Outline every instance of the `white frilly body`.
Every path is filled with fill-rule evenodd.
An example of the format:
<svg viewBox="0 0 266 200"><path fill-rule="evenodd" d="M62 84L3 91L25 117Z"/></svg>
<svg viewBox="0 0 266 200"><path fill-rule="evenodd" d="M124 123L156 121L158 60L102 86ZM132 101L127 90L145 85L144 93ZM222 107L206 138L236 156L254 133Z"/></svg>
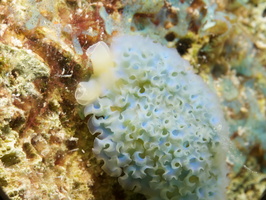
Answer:
<svg viewBox="0 0 266 200"><path fill-rule="evenodd" d="M227 177L226 158L228 135L228 127L224 119L219 100L199 76L195 74L187 61L180 57L175 49L171 49L154 42L150 39L139 36L130 36L126 35L113 38L110 49L103 43L98 43L87 51L92 62L94 75L87 83L83 82L79 84L76 94L77 101L85 106L84 115L94 114L88 124L92 133L101 133L96 137L93 150L96 156L104 161L103 170L111 175L119 177L119 183L125 188L144 194L150 200L226 200L225 189L227 185Z"/></svg>

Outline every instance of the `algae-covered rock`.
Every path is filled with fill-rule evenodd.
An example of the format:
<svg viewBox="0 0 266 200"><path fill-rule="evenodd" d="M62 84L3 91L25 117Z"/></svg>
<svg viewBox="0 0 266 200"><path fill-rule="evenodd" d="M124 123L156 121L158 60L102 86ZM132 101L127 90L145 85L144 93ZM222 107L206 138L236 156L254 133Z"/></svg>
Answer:
<svg viewBox="0 0 266 200"><path fill-rule="evenodd" d="M83 171L86 167L86 165L79 154L79 148L69 148L67 144L75 134L73 127L73 123L66 127L64 111L62 109L63 104L61 96L57 88L51 88L49 81L51 78L51 70L41 57L29 50L19 49L8 45L0 44L1 75L0 80L0 106L0 166L1 170L0 177L0 183L8 195L13 199L58 199L63 198L86 199L90 199L92 195L87 184L91 179L90 174ZM60 187L65 187L65 190L60 191Z"/></svg>

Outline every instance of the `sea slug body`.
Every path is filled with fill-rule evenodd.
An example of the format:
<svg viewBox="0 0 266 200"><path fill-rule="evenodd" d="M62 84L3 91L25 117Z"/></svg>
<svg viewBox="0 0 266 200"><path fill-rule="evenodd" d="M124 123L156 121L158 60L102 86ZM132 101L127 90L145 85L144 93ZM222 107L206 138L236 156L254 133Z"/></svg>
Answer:
<svg viewBox="0 0 266 200"><path fill-rule="evenodd" d="M84 88L75 95L78 101L82 100L85 106L84 115L92 114L89 124L92 134L100 133L95 139L93 151L98 158L104 161L103 170L112 176L119 177L119 183L125 188L144 194L148 199L157 200L225 200L225 189L227 185L227 180L226 176L227 170L225 161L227 149L224 143L228 136L228 129L217 96L208 87L200 77L194 73L192 68L187 61L180 57L176 50L165 47L148 38L126 35L113 38L110 48L110 53L113 63L109 61L112 78L108 85L101 88L101 84L106 85L101 78L97 78L98 82L94 84L89 84L94 78L86 84L82 83ZM86 94L98 87L102 89L97 89L96 96L92 99ZM101 77L100 71L96 76ZM96 58L100 55L92 55ZM89 100L85 101L87 96Z"/></svg>

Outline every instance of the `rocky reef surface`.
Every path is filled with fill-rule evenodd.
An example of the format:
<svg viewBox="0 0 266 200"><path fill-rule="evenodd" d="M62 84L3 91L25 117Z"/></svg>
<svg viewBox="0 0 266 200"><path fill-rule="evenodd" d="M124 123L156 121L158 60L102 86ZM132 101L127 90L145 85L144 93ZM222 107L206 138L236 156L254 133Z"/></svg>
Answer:
<svg viewBox="0 0 266 200"><path fill-rule="evenodd" d="M92 151L94 137L89 133L83 111L83 107L78 105L74 96L78 82L88 80L92 72L91 64L85 52L91 45L101 40L110 43L112 37L121 34L127 34L147 36L171 48L176 48L180 55L191 63L194 69L219 96L227 120L230 127L231 149L227 162L230 169L229 177L230 181L227 194L229 200L262 200L266 189L266 47L266 3L262 0L196 0L136 1L116 0L96 1L74 0L45 1L25 0L1 0L0 5L0 155L0 185L11 199L77 199L106 200L144 199L144 196L122 189L115 178L111 178L101 170L102 163L97 161Z"/></svg>

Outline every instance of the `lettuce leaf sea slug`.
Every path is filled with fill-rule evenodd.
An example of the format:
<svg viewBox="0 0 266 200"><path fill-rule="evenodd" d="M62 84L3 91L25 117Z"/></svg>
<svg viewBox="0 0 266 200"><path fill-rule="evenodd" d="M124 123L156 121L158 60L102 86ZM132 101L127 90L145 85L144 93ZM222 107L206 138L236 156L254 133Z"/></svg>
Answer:
<svg viewBox="0 0 266 200"><path fill-rule="evenodd" d="M217 97L208 87L198 75L194 74L192 68L186 60L182 59L175 49L171 49L154 42L150 39L139 36L132 36L127 35L114 37L110 48L102 42L93 45L87 52L93 64L94 75L89 81L80 83L76 92L76 98L79 103L85 106L84 115L92 114L89 124L92 133L100 133L95 139L93 151L99 159L104 160L103 170L112 176L119 177L119 183L125 188L144 194L148 199L157 200L225 200L225 189L227 185L227 180L226 176L227 170L225 161L227 149L225 142L228 136L228 128L224 119Z"/></svg>

